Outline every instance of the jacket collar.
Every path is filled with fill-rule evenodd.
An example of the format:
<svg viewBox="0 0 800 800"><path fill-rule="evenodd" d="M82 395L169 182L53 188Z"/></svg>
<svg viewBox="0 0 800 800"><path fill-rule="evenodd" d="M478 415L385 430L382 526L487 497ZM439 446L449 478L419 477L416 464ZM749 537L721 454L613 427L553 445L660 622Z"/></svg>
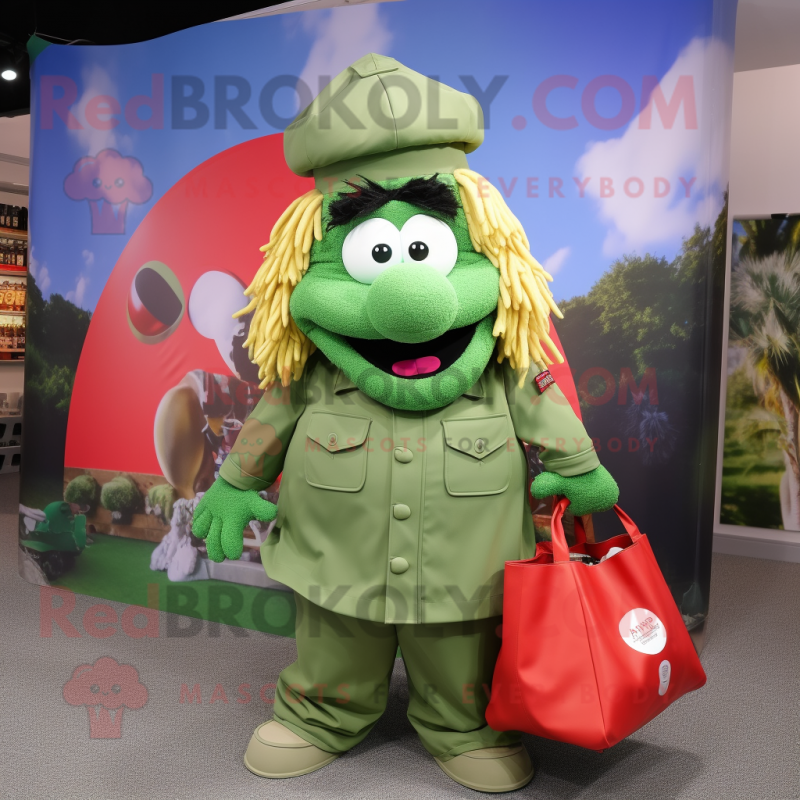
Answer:
<svg viewBox="0 0 800 800"><path fill-rule="evenodd" d="M340 394L359 389L346 374L341 369L337 369L337 372L334 384L334 394ZM472 387L464 393L464 396L471 399L483 399L485 394L482 374Z"/></svg>

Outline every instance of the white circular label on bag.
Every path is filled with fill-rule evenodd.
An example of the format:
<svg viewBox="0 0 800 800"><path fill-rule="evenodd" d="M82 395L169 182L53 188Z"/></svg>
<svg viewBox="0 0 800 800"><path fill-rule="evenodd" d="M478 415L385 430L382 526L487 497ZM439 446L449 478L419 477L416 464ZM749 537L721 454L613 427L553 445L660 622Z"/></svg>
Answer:
<svg viewBox="0 0 800 800"><path fill-rule="evenodd" d="M669 687L671 672L671 663L667 660L663 660L659 666L658 674L659 678L659 688L658 692L660 696L665 695Z"/></svg>
<svg viewBox="0 0 800 800"><path fill-rule="evenodd" d="M638 652L651 655L660 653L664 649L667 639L666 629L660 619L650 610L636 607L624 615L619 624L619 632L626 644Z"/></svg>

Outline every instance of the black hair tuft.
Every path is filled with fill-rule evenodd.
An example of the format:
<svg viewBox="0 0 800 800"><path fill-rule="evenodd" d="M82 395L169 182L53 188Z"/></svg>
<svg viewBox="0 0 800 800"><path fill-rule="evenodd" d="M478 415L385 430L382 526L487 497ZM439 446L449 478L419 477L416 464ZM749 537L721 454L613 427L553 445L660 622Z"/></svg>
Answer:
<svg viewBox="0 0 800 800"><path fill-rule="evenodd" d="M404 201L427 211L441 214L451 219L456 216L458 209L458 201L452 187L438 179L438 173L429 178L413 178L404 184L394 189L388 189L363 176L359 176L364 182L360 184L343 181L355 191L342 193L330 204L328 211L330 218L327 229L346 224L357 218L366 216L374 212L390 201Z"/></svg>

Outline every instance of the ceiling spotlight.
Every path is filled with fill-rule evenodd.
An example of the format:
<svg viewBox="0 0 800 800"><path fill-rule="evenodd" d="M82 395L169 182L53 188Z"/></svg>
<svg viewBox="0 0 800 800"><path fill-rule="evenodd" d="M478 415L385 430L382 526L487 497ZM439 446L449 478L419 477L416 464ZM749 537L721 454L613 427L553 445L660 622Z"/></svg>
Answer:
<svg viewBox="0 0 800 800"><path fill-rule="evenodd" d="M8 68L0 72L0 77L8 81L16 80L17 76L17 72L14 69Z"/></svg>

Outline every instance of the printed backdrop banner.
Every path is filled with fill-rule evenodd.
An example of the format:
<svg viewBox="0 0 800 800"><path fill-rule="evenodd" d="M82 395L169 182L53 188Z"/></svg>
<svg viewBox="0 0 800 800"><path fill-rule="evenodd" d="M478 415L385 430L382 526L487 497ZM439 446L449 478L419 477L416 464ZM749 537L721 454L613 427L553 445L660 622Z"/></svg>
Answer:
<svg viewBox="0 0 800 800"><path fill-rule="evenodd" d="M485 141L468 162L498 188L527 231L533 253L554 277L553 291L566 317L555 325L568 361L555 377L579 407L601 460L621 484L621 504L646 531L688 626L701 626L708 609L717 395L704 381L719 362L718 289L724 263L728 142L735 0L674 0L644 4L630 0L593 4L517 0L401 1L205 25L148 42L115 47L57 46L32 38L31 254L20 536L22 572L31 580L118 601L291 635L294 623L292 596L265 576L257 549L269 529L251 525L242 561L213 564L188 524L197 494L208 488L262 390L241 346L249 320L234 320L273 224L290 202L313 184L290 173L283 159L283 130L339 71L369 52L384 54L477 98L485 111ZM610 515L594 515L595 535L603 538L616 529ZM547 505L533 506L539 537L547 538ZM276 404L286 400L279 387L266 390Z"/></svg>

